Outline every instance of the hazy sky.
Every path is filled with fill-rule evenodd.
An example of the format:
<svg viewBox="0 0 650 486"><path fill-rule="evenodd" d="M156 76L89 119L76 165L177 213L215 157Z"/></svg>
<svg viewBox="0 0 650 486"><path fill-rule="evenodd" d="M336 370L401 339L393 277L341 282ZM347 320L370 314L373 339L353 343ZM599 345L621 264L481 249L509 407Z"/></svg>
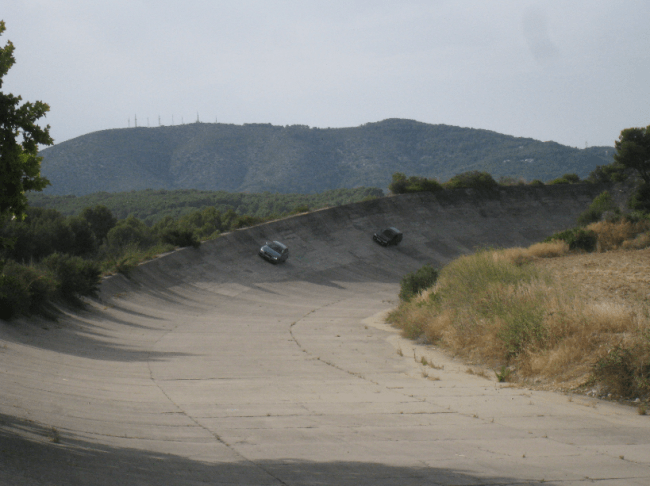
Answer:
<svg viewBox="0 0 650 486"><path fill-rule="evenodd" d="M349 127L396 117L431 123L478 128L574 146L612 145L622 128L650 125L650 3L646 0L563 0L559 1L313 0L105 0L3 0L0 15L8 27L0 42L13 41L17 63L5 78L4 91L21 95L25 101L41 100L52 106L46 120L56 143L97 130L133 126L136 114L139 126L169 125L196 121L197 111L202 122L296 124L320 127Z"/></svg>

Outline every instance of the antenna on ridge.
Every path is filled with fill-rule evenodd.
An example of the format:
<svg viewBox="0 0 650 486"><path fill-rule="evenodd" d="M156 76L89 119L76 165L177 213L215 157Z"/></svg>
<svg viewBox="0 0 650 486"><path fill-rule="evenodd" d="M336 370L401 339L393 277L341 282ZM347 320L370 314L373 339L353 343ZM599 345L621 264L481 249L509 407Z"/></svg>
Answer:
<svg viewBox="0 0 650 486"><path fill-rule="evenodd" d="M128 119L128 128L130 128L130 116Z"/></svg>
<svg viewBox="0 0 650 486"><path fill-rule="evenodd" d="M161 126L161 119L159 114L158 117L159 126Z"/></svg>
<svg viewBox="0 0 650 486"><path fill-rule="evenodd" d="M172 125L174 125L174 116L172 113Z"/></svg>
<svg viewBox="0 0 650 486"><path fill-rule="evenodd" d="M200 122L199 119L199 114L197 110L197 118L196 122L199 123Z"/></svg>
<svg viewBox="0 0 650 486"><path fill-rule="evenodd" d="M134 117L135 122L134 123L135 127L137 127L137 113Z"/></svg>

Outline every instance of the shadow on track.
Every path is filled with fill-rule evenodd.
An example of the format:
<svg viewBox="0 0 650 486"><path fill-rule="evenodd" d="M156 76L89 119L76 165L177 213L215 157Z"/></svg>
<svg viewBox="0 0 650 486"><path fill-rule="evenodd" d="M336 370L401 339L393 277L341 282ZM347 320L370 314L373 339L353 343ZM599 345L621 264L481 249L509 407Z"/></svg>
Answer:
<svg viewBox="0 0 650 486"><path fill-rule="evenodd" d="M131 448L116 448L66 436L64 432L28 421L0 414L0 483L16 485L66 485L101 486L119 484L181 486L200 484L221 485L354 485L367 484L371 485L496 484L505 485L522 483L522 481L504 477L479 477L462 471L432 467L402 467L370 462L348 462L344 461L322 462L288 459L278 460L222 462L210 463L170 454L157 453Z"/></svg>

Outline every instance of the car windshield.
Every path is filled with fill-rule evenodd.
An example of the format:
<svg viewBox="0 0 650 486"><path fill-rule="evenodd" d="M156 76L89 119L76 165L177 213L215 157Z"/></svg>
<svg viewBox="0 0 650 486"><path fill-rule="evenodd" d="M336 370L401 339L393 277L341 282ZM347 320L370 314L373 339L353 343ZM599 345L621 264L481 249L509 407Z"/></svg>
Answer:
<svg viewBox="0 0 650 486"><path fill-rule="evenodd" d="M286 249L287 248L280 244L279 244L276 242L272 242L267 245L268 246L273 250L280 254L282 254Z"/></svg>
<svg viewBox="0 0 650 486"><path fill-rule="evenodd" d="M392 229L390 228L383 231L383 235L389 238L395 235L397 233Z"/></svg>

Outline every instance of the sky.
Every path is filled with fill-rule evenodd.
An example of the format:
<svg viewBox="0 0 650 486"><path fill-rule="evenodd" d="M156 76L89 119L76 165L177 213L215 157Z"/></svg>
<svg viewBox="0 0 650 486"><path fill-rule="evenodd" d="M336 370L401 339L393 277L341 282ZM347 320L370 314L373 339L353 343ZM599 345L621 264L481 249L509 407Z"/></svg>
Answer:
<svg viewBox="0 0 650 486"><path fill-rule="evenodd" d="M483 129L576 147L612 145L623 128L650 126L650 3L646 0L477 0L227 0L109 0L102 2L83 0L3 0L0 15L7 28L0 43L14 42L16 63L4 79L2 91L20 95L26 101L44 100L51 108L46 120L56 144L98 130L135 126L158 126L193 122L297 124L320 128L351 127L392 118Z"/></svg>

